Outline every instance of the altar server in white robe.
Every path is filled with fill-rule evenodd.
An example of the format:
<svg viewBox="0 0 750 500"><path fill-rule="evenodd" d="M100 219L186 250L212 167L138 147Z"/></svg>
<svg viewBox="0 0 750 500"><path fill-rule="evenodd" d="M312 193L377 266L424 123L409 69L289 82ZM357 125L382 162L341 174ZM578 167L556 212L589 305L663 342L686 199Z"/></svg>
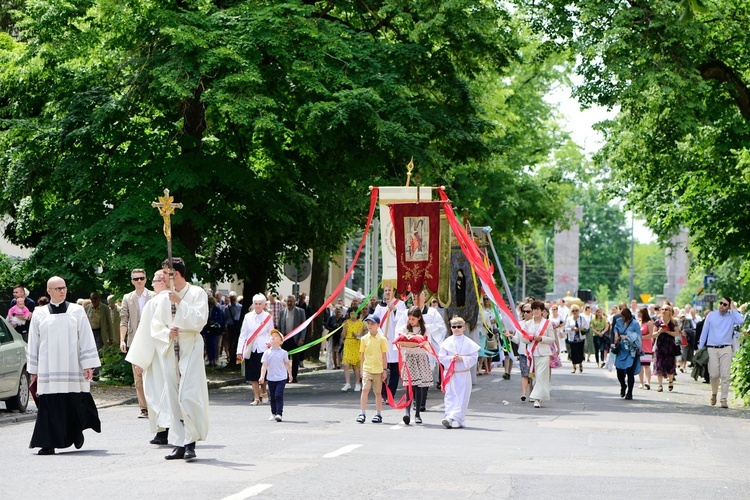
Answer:
<svg viewBox="0 0 750 500"><path fill-rule="evenodd" d="M444 400L445 417L441 423L447 428L463 428L472 388L472 381L471 372L476 364L478 357L479 345L464 335L466 326L464 319L460 317L455 317L450 320L452 335L442 342L438 356L440 362L447 370L444 374L445 393ZM453 373L449 373L451 364L453 364Z"/></svg>
<svg viewBox="0 0 750 500"><path fill-rule="evenodd" d="M172 265L174 272L174 291L168 290L166 294L154 298L155 306L154 316L151 321L151 336L157 344L166 345L166 349L160 351L165 358L165 369L167 393L172 422L169 428L169 444L175 446L171 454L164 457L168 460L180 459L191 460L196 457L195 446L196 441L206 440L209 424L207 382L204 361L204 342L200 332L207 322L208 312L207 293L200 287L189 284L185 281L186 269L184 261L180 258L172 258ZM175 340L179 347L179 358L178 369L169 369L170 363L174 363ZM171 307L162 307L165 303L169 305L175 304L175 315L172 319ZM163 263L165 273L168 277L168 261Z"/></svg>
<svg viewBox="0 0 750 500"><path fill-rule="evenodd" d="M137 370L142 370L143 376L143 386L148 409L148 415L151 432L157 433L149 443L160 445L168 445L168 433L172 418L167 392L166 373L176 373L176 361L173 351L166 357L169 343L160 342L151 336L151 323L157 306L169 309L171 314L170 302L166 299L159 302L148 300L140 314L139 328L133 338L126 360L135 366ZM168 287L167 274L160 270L154 274L152 285L155 295L168 295L166 291Z"/></svg>
<svg viewBox="0 0 750 500"><path fill-rule="evenodd" d="M90 381L93 376L93 369L101 365L92 331L85 310L77 304L66 302L67 288L64 280L56 276L48 279L47 292L50 297L50 304L35 309L30 323L27 371L31 374L32 382L37 381L36 392L38 396L38 412L30 448L40 447L39 455L55 455L55 448L66 448L72 445L78 450L84 443L83 429L90 428L100 433L101 427L96 406L90 392Z"/></svg>

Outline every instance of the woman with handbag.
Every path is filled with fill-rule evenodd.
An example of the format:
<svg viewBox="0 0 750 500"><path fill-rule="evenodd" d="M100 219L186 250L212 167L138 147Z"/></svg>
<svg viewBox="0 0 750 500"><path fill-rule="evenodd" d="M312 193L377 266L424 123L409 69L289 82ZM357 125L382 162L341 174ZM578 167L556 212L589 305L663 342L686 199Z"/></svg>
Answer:
<svg viewBox="0 0 750 500"><path fill-rule="evenodd" d="M609 324L603 314L603 310L600 306L596 311L592 320L590 329L592 333L595 353L595 358L597 366L603 367L606 359L606 351L608 352L611 341L611 337L607 336L609 329ZM600 353L601 355L601 365L600 362Z"/></svg>
<svg viewBox="0 0 750 500"><path fill-rule="evenodd" d="M570 359L573 365L572 373L576 372L577 365L581 374L583 372L582 365L584 359L584 348L586 331L589 329L589 325L585 318L581 317L579 306L573 305L571 308L571 316L567 319L565 327L569 348L569 353Z"/></svg>
<svg viewBox="0 0 750 500"><path fill-rule="evenodd" d="M655 359L653 372L657 376L658 382L658 392L663 392L663 378L667 377L669 390L673 391L673 382L676 370L675 338L679 336L680 332L673 316L673 306L669 301L665 301L662 305L661 310L661 318L656 320L655 325L656 329L653 335L656 339L654 351Z"/></svg>
<svg viewBox="0 0 750 500"><path fill-rule="evenodd" d="M632 400L632 394L634 383L634 375L640 373L641 365L639 360L641 348L641 332L637 321L635 321L630 310L626 308L621 311L620 316L615 323L614 331L616 347L617 351L615 361L615 366L617 370L617 376L621 386L620 397L628 400Z"/></svg>

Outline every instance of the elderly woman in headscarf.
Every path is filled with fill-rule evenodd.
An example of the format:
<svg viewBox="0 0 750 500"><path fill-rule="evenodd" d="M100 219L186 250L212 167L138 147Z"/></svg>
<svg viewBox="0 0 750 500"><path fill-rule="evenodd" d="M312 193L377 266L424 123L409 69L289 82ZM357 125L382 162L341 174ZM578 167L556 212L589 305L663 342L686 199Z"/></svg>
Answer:
<svg viewBox="0 0 750 500"><path fill-rule="evenodd" d="M617 376L621 386L620 397L631 401L635 377L640 371L641 367L639 358L642 337L638 322L633 319L632 312L626 308L620 312L621 317L616 320L614 328L615 342L617 346L617 351L615 361L615 366L617 370Z"/></svg>

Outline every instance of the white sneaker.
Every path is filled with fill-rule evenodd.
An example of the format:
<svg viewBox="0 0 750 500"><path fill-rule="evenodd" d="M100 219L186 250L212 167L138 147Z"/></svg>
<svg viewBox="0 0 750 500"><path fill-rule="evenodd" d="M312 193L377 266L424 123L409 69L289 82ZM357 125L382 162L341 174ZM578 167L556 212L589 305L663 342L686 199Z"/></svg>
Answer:
<svg viewBox="0 0 750 500"><path fill-rule="evenodd" d="M272 414L272 416L271 414L268 420L271 421L275 420L276 416Z"/></svg>
<svg viewBox="0 0 750 500"><path fill-rule="evenodd" d="M347 383L342 387L341 391L344 392L346 392L350 390L351 390L351 385L348 383Z"/></svg>
<svg viewBox="0 0 750 500"><path fill-rule="evenodd" d="M451 427L455 429L456 428L463 428L463 425L458 422L454 420L451 420Z"/></svg>
<svg viewBox="0 0 750 500"><path fill-rule="evenodd" d="M280 415L276 415L275 417L275 421L278 422L282 422L282 416Z"/></svg>
<svg viewBox="0 0 750 500"><path fill-rule="evenodd" d="M354 391L356 392L360 392L361 390L361 384L357 383L355 386Z"/></svg>

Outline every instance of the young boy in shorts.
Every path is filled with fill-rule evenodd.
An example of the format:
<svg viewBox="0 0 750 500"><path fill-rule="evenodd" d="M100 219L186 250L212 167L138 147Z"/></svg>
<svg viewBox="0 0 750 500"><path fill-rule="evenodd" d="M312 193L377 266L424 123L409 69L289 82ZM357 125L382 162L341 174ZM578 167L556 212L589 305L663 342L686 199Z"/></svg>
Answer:
<svg viewBox="0 0 750 500"><path fill-rule="evenodd" d="M386 378L387 356L389 345L388 340L379 332L380 317L370 314L365 320L368 331L361 340L360 347L363 386L361 396L361 412L356 421L363 424L366 419L366 407L370 388L374 392L376 403L376 414L372 419L372 423L382 423L382 400L381 395L382 385Z"/></svg>

